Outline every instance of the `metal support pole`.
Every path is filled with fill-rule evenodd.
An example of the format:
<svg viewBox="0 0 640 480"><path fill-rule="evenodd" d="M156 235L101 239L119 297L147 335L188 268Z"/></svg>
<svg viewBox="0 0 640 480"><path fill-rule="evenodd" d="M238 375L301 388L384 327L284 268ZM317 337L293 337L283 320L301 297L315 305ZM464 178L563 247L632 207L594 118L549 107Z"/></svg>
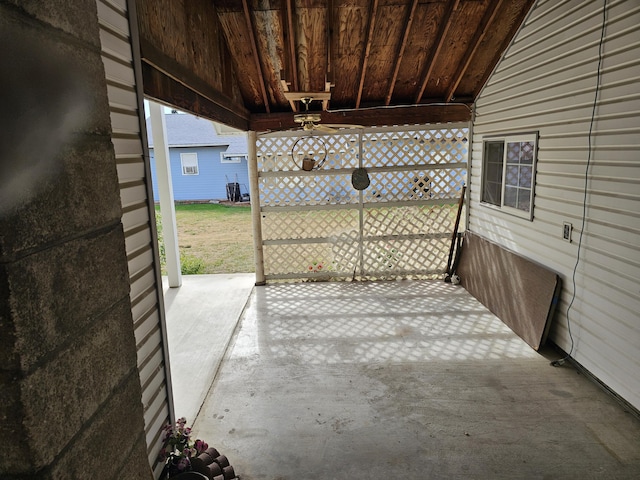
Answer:
<svg viewBox="0 0 640 480"><path fill-rule="evenodd" d="M259 196L259 181L257 161L257 153L256 148L257 136L255 131L248 131L248 158L250 191L250 199L252 215L255 268L256 272L256 279L255 286L265 285L266 281L264 270L263 241L262 236L260 197Z"/></svg>
<svg viewBox="0 0 640 480"><path fill-rule="evenodd" d="M149 106L154 145L154 154L160 199L160 204L168 281L169 287L180 287L182 283L176 221L174 200L171 175L169 151L168 147L165 120L163 110L163 106L150 100Z"/></svg>

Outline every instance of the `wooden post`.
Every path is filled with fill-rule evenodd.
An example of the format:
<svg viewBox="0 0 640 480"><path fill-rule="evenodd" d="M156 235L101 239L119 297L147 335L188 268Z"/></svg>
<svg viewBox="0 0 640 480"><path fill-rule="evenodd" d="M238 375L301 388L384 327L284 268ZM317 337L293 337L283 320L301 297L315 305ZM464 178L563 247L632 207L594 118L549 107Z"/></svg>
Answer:
<svg viewBox="0 0 640 480"><path fill-rule="evenodd" d="M168 281L169 287L180 287L182 282L174 200L171 175L169 151L167 142L166 125L163 110L163 106L150 100L149 106L154 145L154 155L156 167L162 223Z"/></svg>
<svg viewBox="0 0 640 480"><path fill-rule="evenodd" d="M259 193L259 183L256 146L257 136L255 131L248 131L248 158L250 191L250 197L252 216L254 251L256 277L255 286L265 285L266 281L264 270L263 244L261 222L261 211Z"/></svg>

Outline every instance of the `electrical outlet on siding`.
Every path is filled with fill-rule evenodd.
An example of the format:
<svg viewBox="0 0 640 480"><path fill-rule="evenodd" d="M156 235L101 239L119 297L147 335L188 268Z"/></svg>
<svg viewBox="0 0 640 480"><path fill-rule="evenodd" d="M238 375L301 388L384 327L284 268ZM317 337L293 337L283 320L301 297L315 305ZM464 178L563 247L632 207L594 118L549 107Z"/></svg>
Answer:
<svg viewBox="0 0 640 480"><path fill-rule="evenodd" d="M564 222L563 225L563 240L568 241L566 242L571 242L572 230L573 229L572 224L568 222Z"/></svg>

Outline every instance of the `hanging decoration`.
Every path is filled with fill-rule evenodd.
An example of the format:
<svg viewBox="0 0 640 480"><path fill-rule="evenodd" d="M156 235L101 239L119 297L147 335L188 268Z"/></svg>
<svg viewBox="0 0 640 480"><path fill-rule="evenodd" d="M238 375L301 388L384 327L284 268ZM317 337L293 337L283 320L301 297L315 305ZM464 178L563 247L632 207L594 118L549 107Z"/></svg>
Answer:
<svg viewBox="0 0 640 480"><path fill-rule="evenodd" d="M310 171L320 169L325 162L327 157L327 145L321 137L309 135L300 137L294 144L291 151L291 157L298 168L305 171Z"/></svg>

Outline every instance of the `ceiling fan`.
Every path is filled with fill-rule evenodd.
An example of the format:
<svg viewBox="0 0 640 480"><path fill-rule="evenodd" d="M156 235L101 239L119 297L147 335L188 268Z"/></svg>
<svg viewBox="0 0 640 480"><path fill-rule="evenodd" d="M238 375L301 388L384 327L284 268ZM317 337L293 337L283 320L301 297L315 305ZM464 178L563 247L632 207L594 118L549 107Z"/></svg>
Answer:
<svg viewBox="0 0 640 480"><path fill-rule="evenodd" d="M334 133L338 131L337 128L327 125L320 124L321 120L321 114L319 113L309 112L309 104L315 99L312 97L304 97L299 100L305 107L304 113L296 114L294 116L294 122L299 123L304 131L310 132L315 130L328 133Z"/></svg>
<svg viewBox="0 0 640 480"><path fill-rule="evenodd" d="M322 117L320 112L309 111L309 105L314 101L322 101L324 109L330 97L330 92L303 93L301 92L285 92L285 96L290 102L299 101L304 105L304 112L294 114L294 122L300 124L302 128L305 132L311 132L316 131L326 133L334 133L338 132L340 128L348 129L359 128L364 128L360 125L334 124L321 124Z"/></svg>

